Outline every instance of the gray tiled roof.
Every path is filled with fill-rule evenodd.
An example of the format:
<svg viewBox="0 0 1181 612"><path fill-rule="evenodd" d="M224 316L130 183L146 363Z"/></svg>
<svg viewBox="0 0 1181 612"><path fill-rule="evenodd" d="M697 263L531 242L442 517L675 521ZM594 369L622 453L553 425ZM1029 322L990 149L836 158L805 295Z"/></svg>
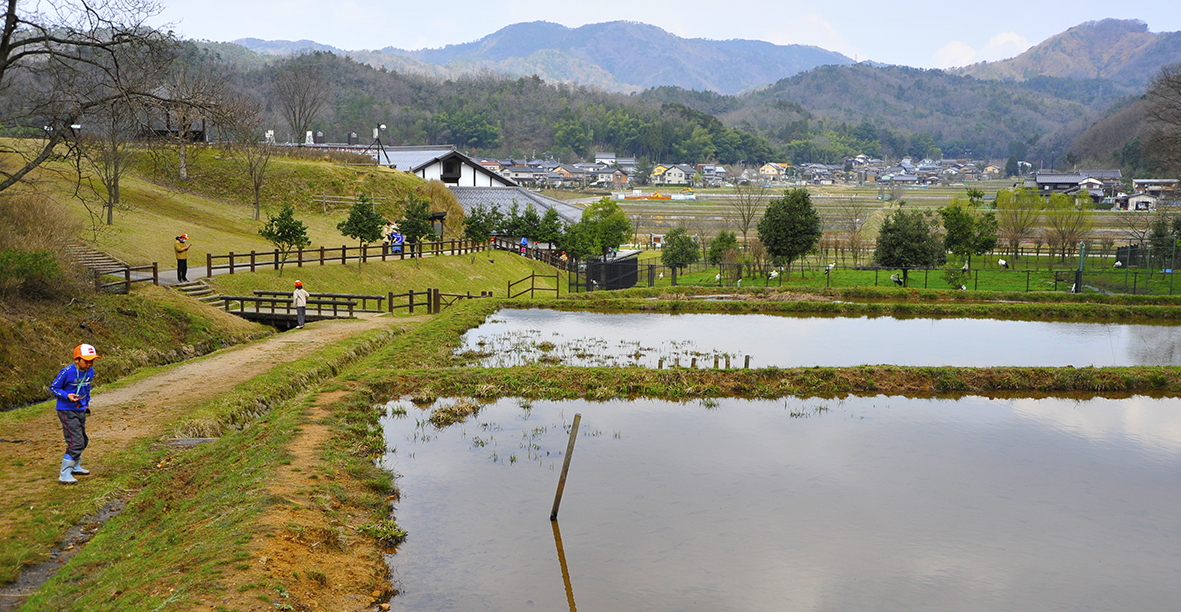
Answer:
<svg viewBox="0 0 1181 612"><path fill-rule="evenodd" d="M546 210L554 208L561 219L568 223L575 223L581 220L582 209L566 202L545 196L533 191L518 187L490 187L450 186L449 188L465 211L469 212L477 205L497 208L506 215L515 201L523 212L529 203L533 203L539 214L544 215Z"/></svg>
<svg viewBox="0 0 1181 612"><path fill-rule="evenodd" d="M407 147L385 147L385 154L382 160L383 165L395 165L398 170L411 171L442 157L454 151L453 147L440 146L431 148Z"/></svg>

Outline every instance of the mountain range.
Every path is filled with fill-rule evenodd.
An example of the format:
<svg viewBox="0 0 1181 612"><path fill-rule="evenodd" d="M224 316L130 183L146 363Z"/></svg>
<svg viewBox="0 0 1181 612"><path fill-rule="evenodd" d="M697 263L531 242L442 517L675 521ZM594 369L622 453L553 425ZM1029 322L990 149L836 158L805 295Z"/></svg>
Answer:
<svg viewBox="0 0 1181 612"><path fill-rule="evenodd" d="M293 42L243 39L234 42L257 52L278 55L306 49L330 51L348 55L362 62L388 69L444 77L490 70L517 76L537 75L548 81L597 86L607 90L629 93L664 85L732 94L767 84L821 65L855 63L842 54L807 45L776 45L765 41L689 39L679 37L654 26L634 22L616 21L571 28L545 21L512 24L476 41L439 48L410 51L388 47L374 51L346 51L304 40Z"/></svg>
<svg viewBox="0 0 1181 612"><path fill-rule="evenodd" d="M346 51L307 40L293 41L234 40L256 57L284 55L303 50L329 51L361 63L403 74L443 79L494 74L538 77L547 82L596 87L606 92L637 93L651 102L672 103L717 117L727 126L749 131L784 146L801 137L817 142L819 132L840 124L866 125L907 138L922 136L952 154L1006 155L1012 150L1052 162L1071 151L1084 158L1104 161L1144 129L1126 118L1137 114L1127 110L1162 66L1181 59L1181 32L1152 33L1144 21L1107 19L1080 24L1046 40L1013 58L945 70L930 70L852 61L846 56L815 47L740 40L684 39L647 24L619 21L570 28L547 22L516 23L471 43L411 51L392 48Z"/></svg>

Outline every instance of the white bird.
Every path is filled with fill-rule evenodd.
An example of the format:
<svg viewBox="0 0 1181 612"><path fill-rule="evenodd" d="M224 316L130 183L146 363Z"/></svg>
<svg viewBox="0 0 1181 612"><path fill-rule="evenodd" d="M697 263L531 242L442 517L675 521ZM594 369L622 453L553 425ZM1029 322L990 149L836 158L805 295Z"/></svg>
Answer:
<svg viewBox="0 0 1181 612"><path fill-rule="evenodd" d="M998 261L998 265L1003 268L1005 269L1009 269L1009 266L1006 260L1002 259L1001 259L999 260Z"/></svg>
<svg viewBox="0 0 1181 612"><path fill-rule="evenodd" d="M961 290L966 290L966 286L964 285L960 285L959 288Z"/></svg>
<svg viewBox="0 0 1181 612"><path fill-rule="evenodd" d="M1122 262L1121 262L1117 260L1114 264L1113 267L1118 268L1122 267Z"/></svg>
<svg viewBox="0 0 1181 612"><path fill-rule="evenodd" d="M737 287L740 288L741 286L741 280L743 279L739 279L737 282Z"/></svg>
<svg viewBox="0 0 1181 612"><path fill-rule="evenodd" d="M719 273L715 275L715 279L716 281L720 281L720 273Z"/></svg>
<svg viewBox="0 0 1181 612"><path fill-rule="evenodd" d="M891 274L890 278L896 285L900 286L904 283L903 282L900 277L896 274Z"/></svg>
<svg viewBox="0 0 1181 612"><path fill-rule="evenodd" d="M768 277L769 279L773 279L777 278L779 274L777 270L773 270L769 273Z"/></svg>
<svg viewBox="0 0 1181 612"><path fill-rule="evenodd" d="M663 272L660 272L658 276L659 279L663 279Z"/></svg>
<svg viewBox="0 0 1181 612"><path fill-rule="evenodd" d="M836 264L835 263L831 263L826 266L824 273L827 275L829 275L831 271L835 268Z"/></svg>
<svg viewBox="0 0 1181 612"><path fill-rule="evenodd" d="M967 262L966 261L961 270L966 272L969 271L969 266Z"/></svg>

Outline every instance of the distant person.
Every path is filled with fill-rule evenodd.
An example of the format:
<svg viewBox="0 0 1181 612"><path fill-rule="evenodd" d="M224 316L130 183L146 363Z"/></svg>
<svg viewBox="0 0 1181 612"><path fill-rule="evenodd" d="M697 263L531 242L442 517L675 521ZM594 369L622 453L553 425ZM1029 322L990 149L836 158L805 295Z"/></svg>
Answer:
<svg viewBox="0 0 1181 612"><path fill-rule="evenodd" d="M176 242L174 246L177 262L177 278L178 282L188 282L187 275L187 264L188 252L191 245L188 244L188 235L185 233L176 237Z"/></svg>
<svg viewBox="0 0 1181 612"><path fill-rule="evenodd" d="M56 412L62 427L66 448L60 470L59 482L66 484L76 484L75 474L87 475L91 472L82 466L82 454L88 444L88 437L85 430L86 417L90 412L89 407L91 385L94 377L93 362L100 357L94 347L89 344L80 344L73 351L74 363L61 369L50 385L50 390L57 399Z"/></svg>
<svg viewBox="0 0 1181 612"><path fill-rule="evenodd" d="M520 251L522 255L526 255L528 246L528 238L522 237L520 245Z"/></svg>
<svg viewBox="0 0 1181 612"><path fill-rule="evenodd" d="M293 302L297 312L297 329L302 329L305 323L306 305L310 295L307 291L303 289L303 285L300 280L296 280L294 284L294 290L292 294Z"/></svg>

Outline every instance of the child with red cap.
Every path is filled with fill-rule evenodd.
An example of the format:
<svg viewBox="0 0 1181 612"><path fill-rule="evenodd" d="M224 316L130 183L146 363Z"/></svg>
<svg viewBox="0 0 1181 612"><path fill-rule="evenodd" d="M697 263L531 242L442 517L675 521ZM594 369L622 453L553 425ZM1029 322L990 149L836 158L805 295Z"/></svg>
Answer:
<svg viewBox="0 0 1181 612"><path fill-rule="evenodd" d="M306 303L310 296L309 292L304 289L302 281L296 280L294 284L293 301L297 314L297 329L301 329L304 327L306 314Z"/></svg>
<svg viewBox="0 0 1181 612"><path fill-rule="evenodd" d="M91 383L94 377L93 362L100 357L94 347L89 344L80 344L73 351L74 363L61 369L50 386L50 390L57 399L56 411L61 424L67 447L61 466L59 482L66 484L73 484L77 482L73 474L86 475L90 473L81 463L82 454L88 444L88 437L85 430L86 417L90 412L89 408Z"/></svg>

